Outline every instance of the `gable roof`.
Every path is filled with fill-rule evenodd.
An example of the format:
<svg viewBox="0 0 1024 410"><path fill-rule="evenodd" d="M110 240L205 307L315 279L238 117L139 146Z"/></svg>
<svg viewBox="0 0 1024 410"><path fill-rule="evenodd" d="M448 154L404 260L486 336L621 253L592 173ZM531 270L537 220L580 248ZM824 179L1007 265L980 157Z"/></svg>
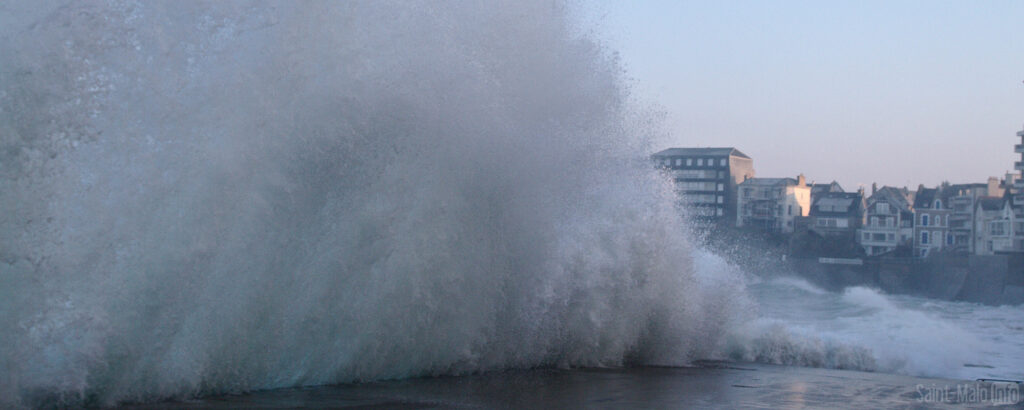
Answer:
<svg viewBox="0 0 1024 410"><path fill-rule="evenodd" d="M742 158L750 159L750 157L733 147L719 147L715 148L708 147L704 148L670 148L653 154L654 157L681 156L736 156Z"/></svg>
<svg viewBox="0 0 1024 410"><path fill-rule="evenodd" d="M830 183L818 183L810 184L812 196L817 196L822 193L829 192L844 192L844 190L835 180Z"/></svg>
<svg viewBox="0 0 1024 410"><path fill-rule="evenodd" d="M875 202L881 200L886 200L893 203L902 211L910 211L911 200L912 201L910 192L905 188L899 188L888 186L884 186L876 191L872 196L868 198L868 202Z"/></svg>
<svg viewBox="0 0 1024 410"><path fill-rule="evenodd" d="M1003 197L991 197L987 196L978 198L978 206L987 211L997 211L1003 209L1004 199Z"/></svg>
<svg viewBox="0 0 1024 410"><path fill-rule="evenodd" d="M859 214L863 203L863 197L861 193L833 192L826 192L820 194L819 198L815 200L811 207L810 214L813 216L832 216L837 215L846 216Z"/></svg>
<svg viewBox="0 0 1024 410"><path fill-rule="evenodd" d="M938 189L934 188L922 188L917 191L915 196L914 203L914 208L919 209L931 209L938 193Z"/></svg>

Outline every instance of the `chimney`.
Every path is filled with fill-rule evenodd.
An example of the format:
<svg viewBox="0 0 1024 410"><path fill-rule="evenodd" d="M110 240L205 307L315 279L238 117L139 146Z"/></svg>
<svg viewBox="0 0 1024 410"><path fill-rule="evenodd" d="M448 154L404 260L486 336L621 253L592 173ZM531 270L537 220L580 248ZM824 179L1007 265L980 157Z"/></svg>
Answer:
<svg viewBox="0 0 1024 410"><path fill-rule="evenodd" d="M875 194L877 191L877 183L873 182L872 185L872 195L876 195Z"/></svg>
<svg viewBox="0 0 1024 410"><path fill-rule="evenodd" d="M797 186L806 186L806 179L804 175L802 173L798 175L797 180Z"/></svg>
<svg viewBox="0 0 1024 410"><path fill-rule="evenodd" d="M995 196L996 192L998 192L999 188L999 182L1000 182L998 178L993 176L989 176L987 183L987 189L986 196Z"/></svg>

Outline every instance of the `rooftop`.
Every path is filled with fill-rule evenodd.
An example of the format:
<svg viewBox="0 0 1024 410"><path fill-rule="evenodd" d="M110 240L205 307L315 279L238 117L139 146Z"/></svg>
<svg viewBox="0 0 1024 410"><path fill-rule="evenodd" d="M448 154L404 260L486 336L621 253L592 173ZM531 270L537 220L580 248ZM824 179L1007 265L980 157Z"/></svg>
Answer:
<svg viewBox="0 0 1024 410"><path fill-rule="evenodd" d="M750 157L733 147L717 147L709 148L670 148L651 155L657 157L665 157L669 156L673 157L678 156L736 156L742 158L750 159Z"/></svg>
<svg viewBox="0 0 1024 410"><path fill-rule="evenodd" d="M857 192L824 192L813 204L810 211L812 216L845 215L852 215L858 213L860 207L856 206L863 201L863 197L861 193Z"/></svg>
<svg viewBox="0 0 1024 410"><path fill-rule="evenodd" d="M1001 210L1003 207L1004 198L1000 197L980 197L978 200L978 205L984 210L990 211L994 211Z"/></svg>
<svg viewBox="0 0 1024 410"><path fill-rule="evenodd" d="M918 190L915 196L914 204L914 208L922 208L927 209L932 208L935 199L939 189L933 188L923 188Z"/></svg>
<svg viewBox="0 0 1024 410"><path fill-rule="evenodd" d="M739 185L748 186L758 186L797 185L798 181L795 179L786 177L788 178L748 178Z"/></svg>

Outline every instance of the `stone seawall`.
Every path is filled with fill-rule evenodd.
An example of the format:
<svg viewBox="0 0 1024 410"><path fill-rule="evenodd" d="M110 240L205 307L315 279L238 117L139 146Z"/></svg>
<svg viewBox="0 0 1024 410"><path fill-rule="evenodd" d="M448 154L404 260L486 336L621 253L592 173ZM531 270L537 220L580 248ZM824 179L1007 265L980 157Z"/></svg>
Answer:
<svg viewBox="0 0 1024 410"><path fill-rule="evenodd" d="M910 258L886 258L855 260L791 259L789 263L792 269L818 285L831 290L838 290L852 286L865 286L876 287L891 294L908 294L937 299L973 302L993 305L1008 304L1024 304L1024 255L1010 254L1011 255L965 256L943 255L922 260Z"/></svg>

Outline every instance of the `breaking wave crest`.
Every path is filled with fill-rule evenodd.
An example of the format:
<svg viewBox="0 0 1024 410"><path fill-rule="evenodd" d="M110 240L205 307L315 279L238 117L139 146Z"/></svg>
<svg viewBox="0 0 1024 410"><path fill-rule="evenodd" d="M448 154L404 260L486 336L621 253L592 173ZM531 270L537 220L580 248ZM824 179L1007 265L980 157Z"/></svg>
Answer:
<svg viewBox="0 0 1024 410"><path fill-rule="evenodd" d="M731 360L746 361L784 365L868 371L878 371L878 364L871 349L865 347L847 344L831 340L824 340L819 337L794 333L785 324L773 321L758 320L745 326L734 334L731 346L727 353Z"/></svg>
<svg viewBox="0 0 1024 410"><path fill-rule="evenodd" d="M108 1L0 5L0 193L0 335L0 405L107 404L257 389L551 365L594 366L640 363L680 364L714 350L736 314L740 289L721 272L702 272L687 241L668 186L646 163L645 135L658 131L648 116L630 110L615 56L570 26L565 7L542 1L472 4L457 2L200 3Z"/></svg>
<svg viewBox="0 0 1024 410"><path fill-rule="evenodd" d="M1014 366L1002 363L1016 361L1014 352L1020 352L1020 347L1006 342L1015 338L1005 330L978 329L976 323L997 322L998 315L989 308L962 303L934 301L908 296L891 296L866 287L852 287L837 293L821 290L802 280L789 278L777 278L749 284L747 289L760 310L753 318L731 328L724 356L731 359L775 364L896 373L916 376L971 379L981 377L1011 378L1016 376ZM994 369L978 373L977 367Z"/></svg>

